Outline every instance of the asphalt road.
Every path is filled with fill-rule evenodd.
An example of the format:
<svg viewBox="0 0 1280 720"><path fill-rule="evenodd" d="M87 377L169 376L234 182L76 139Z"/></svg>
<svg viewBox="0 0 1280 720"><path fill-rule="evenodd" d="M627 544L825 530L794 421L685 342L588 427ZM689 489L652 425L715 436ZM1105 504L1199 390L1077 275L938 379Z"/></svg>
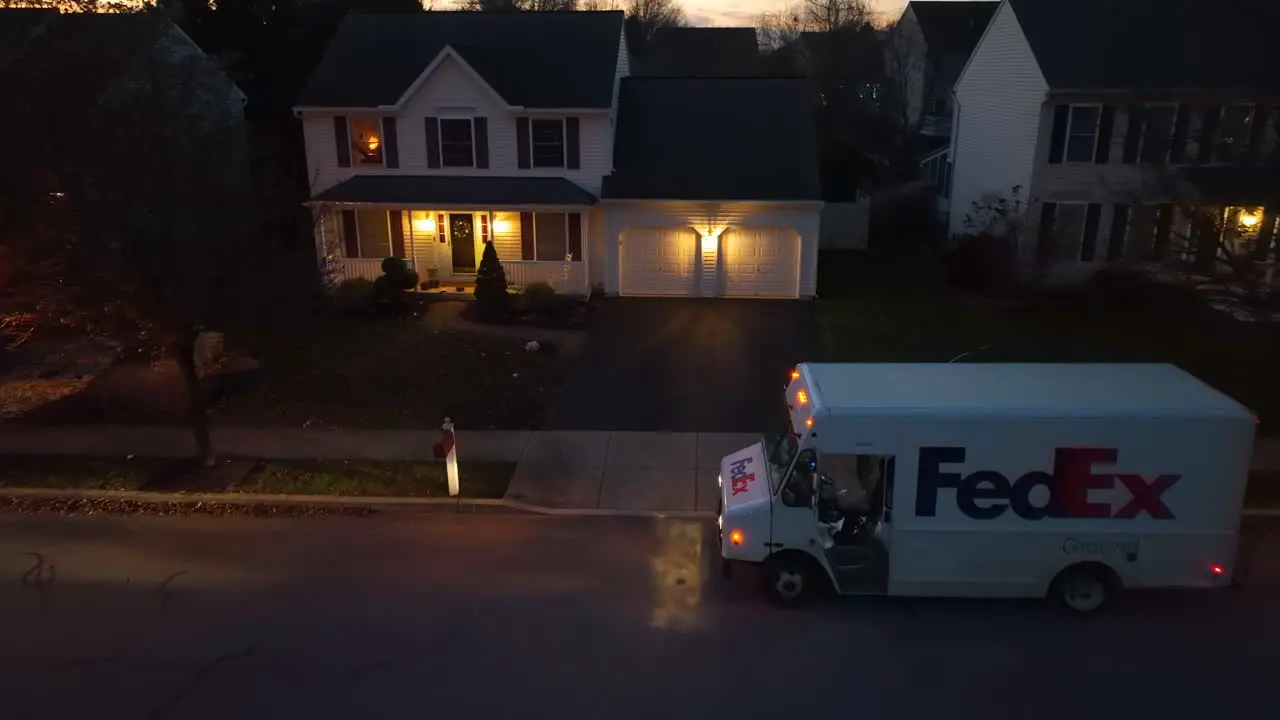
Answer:
<svg viewBox="0 0 1280 720"><path fill-rule="evenodd" d="M752 579L739 574L726 583L712 572L709 528L689 522L502 516L445 516L279 519L0 515L0 717L17 719L376 718L919 718L1274 718L1280 656L1280 534L1262 539L1248 591L1132 598L1107 616L1084 620L1053 615L1036 603L866 600L826 601L794 614L767 606Z"/></svg>

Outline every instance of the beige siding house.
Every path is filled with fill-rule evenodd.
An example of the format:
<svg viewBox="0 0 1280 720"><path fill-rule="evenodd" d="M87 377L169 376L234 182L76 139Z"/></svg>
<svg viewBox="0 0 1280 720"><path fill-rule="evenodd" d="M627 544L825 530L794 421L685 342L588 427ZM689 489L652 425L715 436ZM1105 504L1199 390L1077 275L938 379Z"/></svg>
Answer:
<svg viewBox="0 0 1280 720"><path fill-rule="evenodd" d="M546 281L564 292L585 293L595 286L610 294L797 297L812 296L819 210L814 147L803 147L800 161L779 156L780 166L762 168L793 181L788 188L762 187L727 161L736 156L763 157L774 147L796 147L773 139L777 132L801 133L804 102L733 121L752 133L708 133L682 116L654 136L644 130L669 109L671 97L722 97L747 109L778 98L771 81L653 79L631 92L622 12L492 14L457 12L430 12L407 16L351 14L343 23L295 108L304 130L319 252L346 277L376 278L386 256L404 257L423 279L462 283L473 278L486 245L492 244L513 286ZM653 159L661 157L662 173L654 177ZM414 46L416 53L385 51ZM795 137L801 147L813 138Z"/></svg>
<svg viewBox="0 0 1280 720"><path fill-rule="evenodd" d="M1155 0L1136 0L1123 6L1092 0L1067 5L1040 0L1004 0L955 86L956 115L953 126L950 232L963 234L974 202L985 205L1018 189L1027 206L1019 253L1051 282L1078 283L1109 264L1158 262L1203 265L1225 262L1270 262L1280 201L1280 164L1276 157L1276 120L1280 113L1280 67L1266 51L1265 22L1242 24L1223 20L1237 4L1241 13L1277 14L1277 10L1244 5L1242 0L1190 0L1175 14ZM1153 58L1193 58L1196 62L1151 62Z"/></svg>

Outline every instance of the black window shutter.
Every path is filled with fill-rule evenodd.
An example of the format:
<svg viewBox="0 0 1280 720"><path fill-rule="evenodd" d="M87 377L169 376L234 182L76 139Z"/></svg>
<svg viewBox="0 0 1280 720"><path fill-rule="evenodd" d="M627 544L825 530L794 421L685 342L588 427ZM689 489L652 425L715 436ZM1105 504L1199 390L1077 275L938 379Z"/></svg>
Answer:
<svg viewBox="0 0 1280 720"><path fill-rule="evenodd" d="M1210 105L1205 108L1198 142L1199 146L1195 163L1200 164L1207 164L1212 160L1214 148L1214 142L1216 138L1222 109L1220 105Z"/></svg>
<svg viewBox="0 0 1280 720"><path fill-rule="evenodd" d="M1174 206L1170 204L1160 204L1157 209L1157 219L1153 246L1152 259L1159 261L1166 258L1171 240L1172 223Z"/></svg>
<svg viewBox="0 0 1280 720"><path fill-rule="evenodd" d="M389 211L388 214L392 256L400 258L407 258L405 249L403 223L401 211Z"/></svg>
<svg viewBox="0 0 1280 720"><path fill-rule="evenodd" d="M350 258L360 258L358 235L358 229L354 210L341 210L342 230L342 236L344 241L345 257Z"/></svg>
<svg viewBox="0 0 1280 720"><path fill-rule="evenodd" d="M1269 106L1262 104L1254 105L1247 159L1248 163L1254 163L1258 160L1261 148L1264 142L1269 118Z"/></svg>
<svg viewBox="0 0 1280 720"><path fill-rule="evenodd" d="M1041 208L1040 223L1038 230L1038 239L1036 251L1036 258L1042 262L1053 257L1053 250L1054 246L1053 237L1056 214L1056 203L1044 203Z"/></svg>
<svg viewBox="0 0 1280 720"><path fill-rule="evenodd" d="M1067 136L1070 109L1070 105L1057 105L1054 109L1053 123L1049 157L1049 164L1059 164L1063 162Z"/></svg>
<svg viewBox="0 0 1280 720"><path fill-rule="evenodd" d="M522 260L529 261L536 260L535 253L534 216L533 212L520 212L521 234Z"/></svg>
<svg viewBox="0 0 1280 720"><path fill-rule="evenodd" d="M568 231L568 254L571 255L574 261L583 261L583 255L582 238L581 213L567 213Z"/></svg>
<svg viewBox="0 0 1280 720"><path fill-rule="evenodd" d="M1092 262L1095 258L1096 254L1101 212L1101 204L1092 203L1087 206L1080 256L1081 262Z"/></svg>
<svg viewBox="0 0 1280 720"><path fill-rule="evenodd" d="M1106 258L1109 261L1120 260L1124 255L1124 245L1129 217L1129 204L1114 204L1109 235Z"/></svg>
<svg viewBox="0 0 1280 720"><path fill-rule="evenodd" d="M530 129L529 117L519 117L516 119L517 129L517 156L519 169L527 169L531 168Z"/></svg>
<svg viewBox="0 0 1280 720"><path fill-rule="evenodd" d="M385 167L392 169L399 168L398 149L398 137L396 119L395 117L387 116L382 119L384 141Z"/></svg>
<svg viewBox="0 0 1280 720"><path fill-rule="evenodd" d="M1101 111L1094 159L1096 164L1104 164L1109 163L1115 115L1115 105L1103 105Z"/></svg>
<svg viewBox="0 0 1280 720"><path fill-rule="evenodd" d="M566 147L567 169L580 169L580 139L579 118L575 117L570 117L566 119Z"/></svg>
<svg viewBox="0 0 1280 720"><path fill-rule="evenodd" d="M1127 123L1122 155L1122 164L1137 164L1141 137L1143 130L1143 108L1139 105L1130 105L1127 110Z"/></svg>
<svg viewBox="0 0 1280 720"><path fill-rule="evenodd" d="M1186 153L1192 110L1191 106L1185 105L1179 105L1177 110L1169 160L1171 164L1180 164L1186 161Z"/></svg>
<svg viewBox="0 0 1280 720"><path fill-rule="evenodd" d="M335 147L337 155L337 161L338 167L351 167L351 150L347 122L345 117L341 116L334 116L334 125Z"/></svg>
<svg viewBox="0 0 1280 720"><path fill-rule="evenodd" d="M438 118L434 117L426 117L424 119L427 156L427 168L441 168L441 163L439 137L439 127Z"/></svg>
<svg viewBox="0 0 1280 720"><path fill-rule="evenodd" d="M476 167L482 169L489 168L489 146L487 128L487 117L473 117L474 130L475 156Z"/></svg>

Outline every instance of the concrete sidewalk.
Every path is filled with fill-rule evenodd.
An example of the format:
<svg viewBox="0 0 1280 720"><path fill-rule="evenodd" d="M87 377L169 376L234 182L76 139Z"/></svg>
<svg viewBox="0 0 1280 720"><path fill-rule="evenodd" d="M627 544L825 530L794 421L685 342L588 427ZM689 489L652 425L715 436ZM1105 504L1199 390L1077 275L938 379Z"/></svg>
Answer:
<svg viewBox="0 0 1280 720"><path fill-rule="evenodd" d="M467 462L518 462L506 499L512 502L548 508L682 512L715 510L717 463L724 456L757 440L757 434L576 431L457 431L457 446L465 480ZM214 451L221 456L273 459L329 459L432 460L432 447L439 439L439 431L330 430L291 428L214 428ZM136 426L70 427L0 425L0 463L5 455L78 455L91 456L186 457L195 450L190 431L184 428ZM1253 469L1280 470L1280 439L1264 439L1256 444Z"/></svg>

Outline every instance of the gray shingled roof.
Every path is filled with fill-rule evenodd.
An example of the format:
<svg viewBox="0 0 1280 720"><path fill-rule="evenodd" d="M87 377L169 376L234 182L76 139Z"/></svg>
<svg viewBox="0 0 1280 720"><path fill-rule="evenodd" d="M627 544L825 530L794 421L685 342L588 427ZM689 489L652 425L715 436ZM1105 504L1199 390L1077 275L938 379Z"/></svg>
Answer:
<svg viewBox="0 0 1280 720"><path fill-rule="evenodd" d="M509 104L540 108L610 108L624 16L623 12L548 12L491 13L458 11L409 14L349 14L342 23L296 104L305 107L372 107L393 105L448 44Z"/></svg>
<svg viewBox="0 0 1280 720"><path fill-rule="evenodd" d="M760 70L761 60L755 28L747 27L664 27L658 29L642 55L636 57L632 75L658 77L741 77L753 75Z"/></svg>
<svg viewBox="0 0 1280 720"><path fill-rule="evenodd" d="M353 203L471 205L594 205L598 200L593 194L564 178L550 177L437 176L378 175L353 177L316 195L313 199L318 202Z"/></svg>
<svg viewBox="0 0 1280 720"><path fill-rule="evenodd" d="M603 180L603 198L718 200L818 200L822 197L817 158L817 145L810 107L812 94L806 80L761 78L737 79L715 78L664 79L654 78L629 78L623 81L614 156L615 172Z"/></svg>
<svg viewBox="0 0 1280 720"><path fill-rule="evenodd" d="M996 0L961 1L941 0L923 1L913 0L908 4L918 22L930 52L948 55L959 55L967 58L972 53L1000 3Z"/></svg>
<svg viewBox="0 0 1280 720"><path fill-rule="evenodd" d="M1054 89L1159 91L1166 90L1280 91L1280 63L1274 50L1275 30L1280 24L1280 3L1265 0L1009 0L1049 86Z"/></svg>

